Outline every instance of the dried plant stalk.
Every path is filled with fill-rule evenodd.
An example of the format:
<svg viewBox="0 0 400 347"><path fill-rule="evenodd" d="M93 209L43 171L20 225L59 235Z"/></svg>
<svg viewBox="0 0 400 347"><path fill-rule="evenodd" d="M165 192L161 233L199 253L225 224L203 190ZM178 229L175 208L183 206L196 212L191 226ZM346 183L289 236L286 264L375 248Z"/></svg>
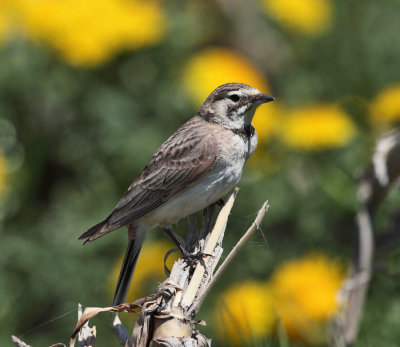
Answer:
<svg viewBox="0 0 400 347"><path fill-rule="evenodd" d="M377 142L372 162L372 167L363 175L359 190L359 198L361 206L357 216L357 236L358 242L355 247L352 268L340 291L341 308L333 323L333 329L331 345L336 347L349 346L355 341L358 333L364 303L367 293L370 279L372 274L374 247L374 239L373 220L376 210L387 194L390 188L400 178L400 130L396 129L381 137Z"/></svg>
<svg viewBox="0 0 400 347"><path fill-rule="evenodd" d="M175 262L168 279L159 285L156 293L129 304L123 304L115 307L97 308L86 308L75 329L71 339L70 346L74 346L76 336L82 327L86 326L89 319L101 312L107 311L116 312L135 312L140 307L141 311L133 330L132 339L128 337L125 330L119 320L115 321L111 329L118 339L121 346L134 346L139 347L152 346L189 346L193 347L210 346L211 341L195 330L195 316L208 293L215 281L251 235L257 230L268 208L268 202L264 203L252 225L228 256L218 271L214 273L223 251L222 242L229 215L234 203L238 189L235 189L220 212L211 231L207 232L207 225L211 225L213 208L208 209L203 221L203 227L200 233L201 239L197 241L194 236L196 225L192 218L190 225L190 232L185 247L200 252L203 256L193 269L183 257Z"/></svg>

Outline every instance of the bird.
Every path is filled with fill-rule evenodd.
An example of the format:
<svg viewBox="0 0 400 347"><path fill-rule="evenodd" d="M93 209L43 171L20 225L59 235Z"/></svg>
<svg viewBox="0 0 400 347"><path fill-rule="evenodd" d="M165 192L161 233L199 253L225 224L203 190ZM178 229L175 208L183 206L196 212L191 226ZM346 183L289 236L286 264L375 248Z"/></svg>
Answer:
<svg viewBox="0 0 400 347"><path fill-rule="evenodd" d="M78 239L85 239L84 244L91 242L108 233L124 226L128 226L128 244L114 295L113 307L125 302L141 248L148 230L158 226L169 230L169 226L181 219L204 209L223 199L237 184L241 177L244 166L257 147L257 134L253 125L253 117L257 108L262 104L275 100L275 98L243 83L226 83L216 88L205 100L195 115L180 127L155 152L139 175L132 183L108 217L82 234Z"/></svg>

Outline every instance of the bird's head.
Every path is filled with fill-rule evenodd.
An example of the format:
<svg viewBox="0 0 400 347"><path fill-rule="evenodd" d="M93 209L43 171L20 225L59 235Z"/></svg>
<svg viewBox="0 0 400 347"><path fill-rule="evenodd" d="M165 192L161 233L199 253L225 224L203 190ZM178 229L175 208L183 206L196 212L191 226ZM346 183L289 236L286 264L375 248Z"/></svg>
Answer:
<svg viewBox="0 0 400 347"><path fill-rule="evenodd" d="M229 129L240 129L251 124L255 111L259 105L275 100L275 98L269 95L261 93L258 89L242 83L227 83L216 88L207 98L201 106L197 114L210 122L220 124Z"/></svg>

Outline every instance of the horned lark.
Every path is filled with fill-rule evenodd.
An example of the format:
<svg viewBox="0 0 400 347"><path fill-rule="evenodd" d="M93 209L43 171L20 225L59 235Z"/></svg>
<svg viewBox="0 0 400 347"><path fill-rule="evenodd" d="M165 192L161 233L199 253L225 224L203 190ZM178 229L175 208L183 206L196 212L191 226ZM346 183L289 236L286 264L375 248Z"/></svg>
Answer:
<svg viewBox="0 0 400 347"><path fill-rule="evenodd" d="M151 158L139 176L135 179L109 216L81 235L78 239L86 239L85 243L90 242L114 230L126 225L128 226L129 241L112 305L117 305L125 301L137 260L147 231L156 226L167 227L178 220L205 208L221 199L236 186L241 176L244 165L256 149L257 143L257 134L252 124L254 113L259 105L274 100L272 96L267 95L252 87L241 83L229 83L216 88L206 99L195 116L185 123L167 140L160 147Z"/></svg>

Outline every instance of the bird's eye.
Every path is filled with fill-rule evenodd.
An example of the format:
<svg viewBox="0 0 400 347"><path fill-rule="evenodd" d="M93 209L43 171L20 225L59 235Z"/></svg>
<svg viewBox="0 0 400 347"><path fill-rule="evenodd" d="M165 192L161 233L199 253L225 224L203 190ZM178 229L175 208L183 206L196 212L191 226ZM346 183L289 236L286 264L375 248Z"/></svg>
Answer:
<svg viewBox="0 0 400 347"><path fill-rule="evenodd" d="M232 100L234 102L238 102L240 98L238 94L233 94L229 96L230 100Z"/></svg>

